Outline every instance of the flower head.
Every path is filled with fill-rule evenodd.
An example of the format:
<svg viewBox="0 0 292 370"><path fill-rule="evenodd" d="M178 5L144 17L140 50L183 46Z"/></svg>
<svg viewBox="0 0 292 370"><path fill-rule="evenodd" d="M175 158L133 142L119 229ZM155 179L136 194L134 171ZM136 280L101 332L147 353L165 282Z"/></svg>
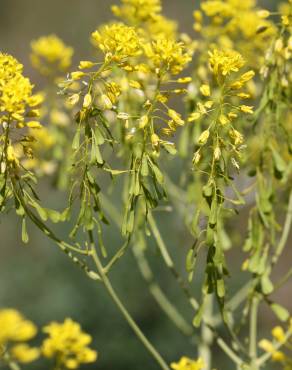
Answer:
<svg viewBox="0 0 292 370"><path fill-rule="evenodd" d="M178 363L173 363L171 364L171 368L174 370L202 370L204 367L205 366L203 361L200 357L198 360L191 360L190 358L186 357L182 357Z"/></svg>
<svg viewBox="0 0 292 370"><path fill-rule="evenodd" d="M33 338L37 334L37 329L35 325L30 321L26 319L17 311L13 309L2 309L0 312L0 325L1 329L0 332L0 345L4 345L10 342L21 342L29 340Z"/></svg>
<svg viewBox="0 0 292 370"><path fill-rule="evenodd" d="M53 75L65 72L70 66L73 53L73 48L66 45L60 38L55 35L50 35L44 36L36 40L32 41L31 46L32 51L31 56L31 61L34 67L39 70L40 73L44 75Z"/></svg>
<svg viewBox="0 0 292 370"><path fill-rule="evenodd" d="M180 73L185 67L191 59L191 57L183 43L179 42L163 37L159 37L158 39L152 42L145 45L145 53L148 58L153 62L155 68L165 71L169 72L174 75Z"/></svg>
<svg viewBox="0 0 292 370"><path fill-rule="evenodd" d="M146 21L155 19L155 18L161 11L161 4L160 0L122 0L122 6L112 6L112 10L114 14L122 19L127 21L133 24L135 24Z"/></svg>
<svg viewBox="0 0 292 370"><path fill-rule="evenodd" d="M62 323L53 322L46 326L43 330L48 336L48 338L44 340L42 347L42 352L45 357L58 359L59 363L69 369L77 369L81 363L90 363L95 361L97 357L97 352L89 348L88 345L92 342L91 336L83 332L79 324L69 319L67 319Z"/></svg>
<svg viewBox="0 0 292 370"><path fill-rule="evenodd" d="M141 49L140 40L135 28L127 26L122 23L115 23L103 26L98 30L92 33L93 43L105 54L111 58L115 61L120 62L124 59L131 57L137 56L141 53Z"/></svg>
<svg viewBox="0 0 292 370"><path fill-rule="evenodd" d="M0 53L0 110L1 114L0 119L0 123L16 121L18 123L18 127L24 127L26 124L25 119L29 118L32 108L36 114L37 112L34 108L41 103L42 99L40 95L32 95L33 86L28 79L23 76L23 66L16 59L9 55Z"/></svg>
<svg viewBox="0 0 292 370"><path fill-rule="evenodd" d="M238 72L241 67L245 64L245 62L242 56L238 53L232 50L223 51L215 49L211 52L210 50L209 53L209 63L212 70L215 75L221 75L225 76L231 73L232 72Z"/></svg>
<svg viewBox="0 0 292 370"><path fill-rule="evenodd" d="M0 360L1 358L1 348L5 347L10 357L14 360L18 362L24 363L28 363L36 360L39 356L39 352L38 348L31 347L25 342L35 337L37 333L37 329L35 325L30 321L23 317L17 310L11 309L2 309L0 312Z"/></svg>

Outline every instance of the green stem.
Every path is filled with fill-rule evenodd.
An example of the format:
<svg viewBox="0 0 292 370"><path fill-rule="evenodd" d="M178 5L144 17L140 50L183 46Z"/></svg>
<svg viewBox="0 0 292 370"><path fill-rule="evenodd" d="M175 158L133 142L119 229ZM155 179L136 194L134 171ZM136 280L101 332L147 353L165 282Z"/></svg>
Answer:
<svg viewBox="0 0 292 370"><path fill-rule="evenodd" d="M203 322L202 324L201 333L201 342L198 349L200 357L202 358L205 364L205 366L204 370L209 370L211 369L212 359L212 354L210 348L212 346L214 334L213 333L207 325ZM212 295L208 295L206 299L206 304L204 314L204 318L207 322L208 321L212 319L213 309L213 297Z"/></svg>
<svg viewBox="0 0 292 370"><path fill-rule="evenodd" d="M195 341L194 334L194 330L191 325L187 322L177 309L170 301L159 285L154 279L154 275L148 262L142 249L137 245L133 245L132 251L137 263L138 267L143 278L147 284L150 293L161 308L174 325L186 336L191 336ZM117 210L108 199L108 198L102 195L102 201L105 205L108 213L117 226L119 226L122 220L118 211Z"/></svg>
<svg viewBox="0 0 292 370"><path fill-rule="evenodd" d="M92 255L95 264L99 274L106 289L115 304L138 338L163 370L169 370L169 367L165 361L145 336L141 330L131 316L119 298L114 289L108 277L105 275L104 270L95 248L92 232L89 231L90 247L91 247Z"/></svg>
<svg viewBox="0 0 292 370"><path fill-rule="evenodd" d="M203 318L203 321L208 328L212 331L218 345L227 356L236 364L242 366L244 363L240 358L225 342L216 332L215 330L209 322L207 322L206 318ZM107 211L109 212L111 217L118 226L121 222L121 218L116 208L108 199L108 198L102 195L102 199L104 204L106 204ZM165 245L161 237L157 239L162 243L161 247L165 246ZM153 295L159 305L160 305L159 299L157 295ZM168 256L167 261L172 260L168 253L164 254ZM159 284L155 284L164 296L165 296L158 285ZM172 310L175 310L177 312L176 308L172 304ZM165 309L165 305L161 305L162 309ZM194 309L194 304L193 300L191 304ZM185 292L188 298L189 292ZM157 229L157 230L159 234L159 230ZM174 265L173 263L172 261L172 265ZM147 265L149 267L148 262ZM147 262L147 260L144 261ZM157 236L157 231L156 234Z"/></svg>
<svg viewBox="0 0 292 370"><path fill-rule="evenodd" d="M251 304L250 321L250 329L249 349L249 353L251 360L251 370L256 370L259 368L257 364L257 328L259 299L255 294L252 298Z"/></svg>
<svg viewBox="0 0 292 370"><path fill-rule="evenodd" d="M158 304L168 317L174 324L184 335L189 336L194 336L194 329L188 323L184 318L178 311L176 307L171 303L167 297L163 292L158 284L155 282L152 270L151 269L146 258L145 259L144 253L139 246L133 246L133 253L142 276L148 285L150 293L154 298Z"/></svg>
<svg viewBox="0 0 292 370"><path fill-rule="evenodd" d="M272 267L276 264L284 249L288 239L291 227L292 221L292 190L291 190L289 195L289 199L287 212L283 230L283 232L278 245L276 249L275 253L272 259L271 265Z"/></svg>
<svg viewBox="0 0 292 370"><path fill-rule="evenodd" d="M200 307L197 301L192 295L181 276L180 275L175 268L174 263L171 257L163 240L154 218L150 212L149 211L148 217L148 221L154 237L156 241L158 247L164 261L166 265L170 270L176 279L182 290L187 297L190 304L194 310L196 310Z"/></svg>
<svg viewBox="0 0 292 370"><path fill-rule="evenodd" d="M233 362L241 368L244 364L244 363L240 357L236 355L226 343L220 338L218 338L217 341L218 346L222 349Z"/></svg>

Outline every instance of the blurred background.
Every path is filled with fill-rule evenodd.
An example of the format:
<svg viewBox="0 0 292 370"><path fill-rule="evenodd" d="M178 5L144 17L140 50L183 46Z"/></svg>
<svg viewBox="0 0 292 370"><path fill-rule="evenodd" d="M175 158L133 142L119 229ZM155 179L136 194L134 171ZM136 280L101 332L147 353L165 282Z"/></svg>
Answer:
<svg viewBox="0 0 292 370"><path fill-rule="evenodd" d="M97 349L100 355L98 362L88 368L119 370L157 369L156 365L140 344L120 315L101 286L87 279L77 267L49 241L36 230L34 226L30 226L30 243L24 246L21 241L19 220L12 213L0 219L0 307L14 307L41 326L53 320L62 321L66 317L71 317L80 322L83 328L94 337L93 347ZM105 0L0 0L0 50L11 54L24 64L25 72L39 89L43 83L38 74L30 67L29 50L30 41L40 36L55 33L75 49L74 61L85 60L91 55L90 34L98 25L111 19L110 6L119 1ZM147 288L138 271L130 250L115 268L112 275L114 285L142 329L169 362L186 355L193 358L197 356L195 346L190 344L176 329L161 311L148 292ZM182 224L168 214L158 213L157 217L163 234L171 241L170 250L180 269L184 271L185 254L191 243ZM193 314L173 278L161 262L154 244L149 242L148 254L159 281L171 299L191 321ZM193 34L192 27L193 20L192 11L199 6L199 1L189 0L163 0L164 10L166 15L179 21L181 31ZM47 185L41 187L41 195L45 204L61 209L66 203L66 195L53 193ZM260 317L261 335L268 335L271 328L277 321L271 313L263 308ZM292 310L291 288L289 284L274 295L288 308ZM214 366L221 370L233 369L224 356L215 348L215 359ZM239 271L241 262L240 251L235 249L228 256L232 262L233 273ZM106 231L105 243L115 246L120 245L121 240L118 232ZM291 251L289 257L283 258L274 275L279 277L291 264ZM238 274L238 278L233 284L232 291L236 292L245 278ZM265 0L260 3L267 8L274 9L278 2ZM57 230L60 235L68 235L69 226L60 225ZM195 294L199 297L198 281L194 281L192 287ZM243 225L246 214L241 215ZM41 367L45 369L49 366L44 363Z"/></svg>

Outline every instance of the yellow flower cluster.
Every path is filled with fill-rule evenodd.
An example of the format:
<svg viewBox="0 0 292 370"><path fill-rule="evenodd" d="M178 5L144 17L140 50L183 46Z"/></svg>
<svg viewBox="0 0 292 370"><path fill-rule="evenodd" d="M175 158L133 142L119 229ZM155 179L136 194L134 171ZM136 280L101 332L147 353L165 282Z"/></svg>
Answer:
<svg viewBox="0 0 292 370"><path fill-rule="evenodd" d="M225 76L231 73L232 72L238 72L241 67L246 63L240 54L232 50L223 51L215 49L211 52L209 52L209 63L212 70L215 75L221 75Z"/></svg>
<svg viewBox="0 0 292 370"><path fill-rule="evenodd" d="M25 119L39 117L39 111L37 107L42 101L42 97L39 95L32 95L33 86L28 79L23 76L23 66L14 58L12 56L0 53L0 112L2 113L0 117L0 124L5 122L10 124L13 121L17 121L17 126L21 128L25 126L35 128L40 125L34 121L25 122Z"/></svg>
<svg viewBox="0 0 292 370"><path fill-rule="evenodd" d="M139 28L139 34L143 35L143 38L150 40L163 36L168 38L175 39L177 31L177 22L169 19L161 14L162 8L160 0L122 0L122 6L113 5L112 10L113 14L123 20L125 23Z"/></svg>
<svg viewBox="0 0 292 370"><path fill-rule="evenodd" d="M38 107L42 103L43 98L40 94L32 95L33 86L28 79L23 76L23 66L14 58L12 56L0 53L0 110L1 114L0 119L0 124L2 124L7 137L5 140L3 134L0 140L7 143L5 156L8 162L18 165L18 160L14 150L13 145L8 134L14 128L20 129L24 127L31 129L38 129L42 127L37 119L41 116Z"/></svg>
<svg viewBox="0 0 292 370"><path fill-rule="evenodd" d="M74 52L72 47L67 46L60 38L55 35L50 35L48 36L43 36L38 39L31 42L31 50L32 48L31 59L32 65L42 74L46 76L56 75L57 74L66 72L71 65L72 61L72 56Z"/></svg>
<svg viewBox="0 0 292 370"><path fill-rule="evenodd" d="M93 43L104 53L107 60L112 60L118 62L120 62L130 57L138 56L141 52L141 45L139 37L134 27L127 26L122 23L114 23L112 24L103 26L92 34Z"/></svg>
<svg viewBox="0 0 292 370"><path fill-rule="evenodd" d="M191 56L183 43L162 37L145 45L145 53L159 73L164 72L169 72L174 75L180 73L191 60Z"/></svg>
<svg viewBox="0 0 292 370"><path fill-rule="evenodd" d="M178 363L173 363L171 364L171 368L174 370L203 370L205 366L205 365L202 359L200 358L197 360L191 360L190 358L183 356Z"/></svg>
<svg viewBox="0 0 292 370"><path fill-rule="evenodd" d="M286 332L284 330L281 326L277 326L272 329L271 333L274 340L272 341L266 339L262 339L259 343L259 347L266 352L271 354L273 361L277 362L282 363L285 370L288 370L292 368L292 357L283 351L285 348L291 351L292 345L291 339L292 327L292 321L290 321L290 326Z"/></svg>
<svg viewBox="0 0 292 370"><path fill-rule="evenodd" d="M37 333L37 329L35 325L30 321L26 319L17 311L13 309L2 309L0 312L0 359L7 353L15 360L19 362L25 363L33 361L38 358L39 354L39 350L37 348L33 348L23 342L29 341L30 339L34 338Z"/></svg>
<svg viewBox="0 0 292 370"><path fill-rule="evenodd" d="M69 319L67 319L62 323L53 322L46 326L43 330L48 336L48 338L44 340L42 347L42 352L45 357L50 358L55 358L56 362L62 367L70 369L77 369L81 363L90 363L95 361L97 357L97 352L88 347L92 340L91 336L83 332L79 324Z"/></svg>
<svg viewBox="0 0 292 370"><path fill-rule="evenodd" d="M155 19L162 9L160 0L121 0L122 4L121 6L112 6L112 12L118 17L124 20L135 25L149 20L150 19Z"/></svg>
<svg viewBox="0 0 292 370"><path fill-rule="evenodd" d="M227 128L228 135L231 140L229 152L233 151L235 155L239 155L238 147L242 144L244 140L243 136L238 130L233 127L233 121L238 117L239 113L252 114L254 107L239 103L240 100L250 98L249 94L240 90L253 78L255 73L251 70L240 75L239 71L244 66L245 62L240 54L232 50L222 51L216 49L209 53L209 64L212 72L216 79L220 92L219 98L217 89L213 92L209 84L205 83L200 87L199 91L206 100L202 102L197 102L197 109L189 116L188 121L193 122L205 116L213 117L214 121L210 124L208 128L202 132L197 141L200 147L196 152L192 161L196 164L200 161L201 157L202 148L208 141L210 137L214 138L211 134L214 130L215 141L213 152L213 157L216 161L220 159L221 155L222 149L228 147L224 137L223 132ZM238 168L237 162L233 161L233 165ZM212 122L212 117L209 122Z"/></svg>
<svg viewBox="0 0 292 370"><path fill-rule="evenodd" d="M201 11L197 9L194 13L195 23L194 28L197 32L201 32L203 38L208 45L216 44L218 48L236 48L246 59L249 66L258 67L258 61L262 62L266 50L265 46L267 41L270 41L275 32L275 27L272 22L267 19L270 14L268 11L257 8L255 0L239 1L241 0L203 0L201 3ZM204 15L207 17L208 23L204 25Z"/></svg>

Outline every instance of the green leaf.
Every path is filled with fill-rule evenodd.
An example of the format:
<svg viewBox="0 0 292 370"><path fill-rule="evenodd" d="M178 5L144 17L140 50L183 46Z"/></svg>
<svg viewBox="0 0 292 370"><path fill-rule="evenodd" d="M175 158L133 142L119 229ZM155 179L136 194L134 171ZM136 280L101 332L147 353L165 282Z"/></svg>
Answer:
<svg viewBox="0 0 292 370"><path fill-rule="evenodd" d="M163 184L164 182L164 177L162 173L158 167L152 162L151 165L151 167L154 173L156 179L159 184Z"/></svg>
<svg viewBox="0 0 292 370"><path fill-rule="evenodd" d="M271 146L273 160L275 169L276 171L276 175L277 179L279 176L280 178L282 177L284 172L286 171L287 167L286 163L278 152L272 147Z"/></svg>
<svg viewBox="0 0 292 370"><path fill-rule="evenodd" d="M21 232L22 238L22 242L24 243L28 243L29 239L29 237L27 231L26 224L26 220L24 216L22 219L22 234Z"/></svg>
<svg viewBox="0 0 292 370"><path fill-rule="evenodd" d="M61 218L61 214L57 211L50 209L46 209L46 212L49 218L52 222L56 223L60 222Z"/></svg>
<svg viewBox="0 0 292 370"><path fill-rule="evenodd" d="M220 298L223 298L225 295L225 286L224 279L221 278L217 280L217 293Z"/></svg>
<svg viewBox="0 0 292 370"><path fill-rule="evenodd" d="M215 195L212 200L210 213L209 218L209 226L212 228L214 228L217 222L217 196Z"/></svg>
<svg viewBox="0 0 292 370"><path fill-rule="evenodd" d="M274 289L273 283L271 281L268 275L269 274L264 274L261 278L261 286L263 294L267 295L272 293Z"/></svg>
<svg viewBox="0 0 292 370"><path fill-rule="evenodd" d="M175 147L175 144L170 142L163 142L162 144L166 151L172 155L174 155L178 152L177 151Z"/></svg>
<svg viewBox="0 0 292 370"><path fill-rule="evenodd" d="M77 150L79 148L80 142L80 128L79 126L74 136L72 143L72 148L73 150Z"/></svg>
<svg viewBox="0 0 292 370"><path fill-rule="evenodd" d="M273 302L270 306L272 310L278 318L279 320L283 321L283 322L288 320L290 316L290 314L288 310L282 306L278 304L274 303Z"/></svg>
<svg viewBox="0 0 292 370"><path fill-rule="evenodd" d="M142 158L141 171L141 175L145 177L147 177L149 173L148 162L147 156L144 155Z"/></svg>
<svg viewBox="0 0 292 370"><path fill-rule="evenodd" d="M203 316L204 312L204 301L200 306L200 307L197 312L192 322L193 326L197 328L200 326Z"/></svg>

